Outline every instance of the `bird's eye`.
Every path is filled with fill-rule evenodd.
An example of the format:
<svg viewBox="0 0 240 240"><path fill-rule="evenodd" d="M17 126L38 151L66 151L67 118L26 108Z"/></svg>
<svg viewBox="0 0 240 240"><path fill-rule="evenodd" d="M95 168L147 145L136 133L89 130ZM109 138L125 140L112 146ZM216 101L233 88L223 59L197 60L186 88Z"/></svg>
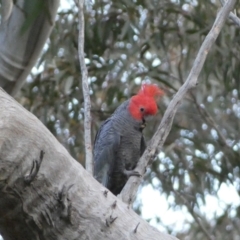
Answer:
<svg viewBox="0 0 240 240"><path fill-rule="evenodd" d="M142 106L140 109L140 112L144 112L144 108Z"/></svg>

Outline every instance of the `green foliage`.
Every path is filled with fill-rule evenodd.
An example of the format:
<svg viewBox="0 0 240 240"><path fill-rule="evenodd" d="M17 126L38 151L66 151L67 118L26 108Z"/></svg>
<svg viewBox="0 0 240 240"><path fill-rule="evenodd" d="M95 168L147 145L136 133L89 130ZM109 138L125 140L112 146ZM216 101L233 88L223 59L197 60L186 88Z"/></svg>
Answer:
<svg viewBox="0 0 240 240"><path fill-rule="evenodd" d="M172 199L171 208L187 210L194 220L188 230L178 230L165 226L169 232L174 232L180 239L208 239L204 229L218 239L237 239L238 233L236 226L239 222L239 204L222 205L222 214L217 214L212 218L201 212L201 207L205 205L207 196L216 196L219 200L218 191L222 185L234 186L239 195L240 135L240 67L239 63L240 41L240 31L229 19L213 47L209 52L197 88L191 91L181 105L177 113L172 130L164 146L163 153L153 163L143 185L152 184L153 188ZM148 140L153 134L169 102L185 80L203 40L211 27L220 6L214 1L191 1L187 0L175 1L139 0L130 1L123 0L99 0L89 5L85 14L85 49L91 92L93 138L102 120L106 119L119 104L137 91L142 80L156 83L163 88L166 94L163 100L159 103L160 111L148 126L145 132ZM71 153L79 161L84 165L83 120L84 115L80 73L77 48L78 30L78 13L73 1L71 9L60 9L56 22L56 25L39 63L38 73L33 71L32 77L22 91L19 101L41 119L44 123ZM140 204L137 211L141 212ZM155 221L162 222L158 217Z"/></svg>

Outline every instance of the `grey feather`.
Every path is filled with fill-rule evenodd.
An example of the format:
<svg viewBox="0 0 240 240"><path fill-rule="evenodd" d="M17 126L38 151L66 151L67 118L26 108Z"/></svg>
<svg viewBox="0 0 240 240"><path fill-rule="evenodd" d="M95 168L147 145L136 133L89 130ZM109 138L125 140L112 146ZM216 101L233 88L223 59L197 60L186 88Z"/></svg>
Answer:
<svg viewBox="0 0 240 240"><path fill-rule="evenodd" d="M100 128L95 138L93 154L94 156L94 175L96 179L116 195L120 193L126 182L129 176L136 175L138 174L133 171L136 166L139 159L145 149L145 142L142 133L142 120L135 120L130 114L128 110L129 100L120 105L116 110L113 115L104 122Z"/></svg>

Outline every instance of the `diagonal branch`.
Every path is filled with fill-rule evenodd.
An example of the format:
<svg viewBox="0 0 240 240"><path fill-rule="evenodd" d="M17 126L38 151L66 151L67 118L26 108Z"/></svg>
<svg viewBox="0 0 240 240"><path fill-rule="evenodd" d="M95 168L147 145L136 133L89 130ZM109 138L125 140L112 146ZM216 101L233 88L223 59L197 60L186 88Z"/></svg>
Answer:
<svg viewBox="0 0 240 240"><path fill-rule="evenodd" d="M82 76L82 86L84 101L84 129L85 151L85 156L86 154L85 164L86 170L92 174L93 170L92 150L91 135L91 104L89 91L88 80L88 73L87 68L85 64L84 53L84 9L83 11L84 5L84 0L80 0L78 1L79 13L79 28L78 47L78 51L81 70Z"/></svg>
<svg viewBox="0 0 240 240"><path fill-rule="evenodd" d="M178 191L174 191L174 189L173 188L174 193L180 197L184 204L185 205L192 216L197 224L198 224L200 228L206 237L206 239L210 240L214 240L215 239L207 229L204 225L203 225L201 216L200 216L194 211L194 207L192 206L191 205L191 204L187 198L185 198L184 194L179 193Z"/></svg>
<svg viewBox="0 0 240 240"><path fill-rule="evenodd" d="M240 26L240 19L232 12L230 12L229 16L229 20L230 18L239 28ZM225 2L225 0L220 0L220 1L222 5L223 6Z"/></svg>
<svg viewBox="0 0 240 240"><path fill-rule="evenodd" d="M203 107L198 103L196 98L192 92L191 95L191 96L194 103L199 113L203 118L209 125L210 126L217 132L219 139L219 143L223 146L228 146L226 138L224 136L220 130L217 124L213 118L210 114L205 107Z"/></svg>
<svg viewBox="0 0 240 240"><path fill-rule="evenodd" d="M135 170L139 172L143 175L146 169L149 164L156 156L161 149L171 129L172 123L176 112L179 105L189 90L197 85L197 80L207 56L208 53L213 45L221 30L224 24L235 4L236 0L228 0L219 12L212 27L210 31L204 40L193 64L193 66L185 83L181 87L178 91L175 96L170 103L157 130L152 139L149 145L140 160ZM142 178L140 177L131 177L128 181L121 193L120 196L123 201L131 205L135 199L138 187L140 185Z"/></svg>

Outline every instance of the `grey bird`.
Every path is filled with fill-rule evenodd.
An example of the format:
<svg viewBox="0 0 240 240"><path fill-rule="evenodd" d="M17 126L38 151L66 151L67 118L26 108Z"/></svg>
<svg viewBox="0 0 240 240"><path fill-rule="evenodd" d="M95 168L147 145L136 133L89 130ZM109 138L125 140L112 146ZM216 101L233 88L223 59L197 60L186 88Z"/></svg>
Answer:
<svg viewBox="0 0 240 240"><path fill-rule="evenodd" d="M111 191L114 195L118 195L120 193L130 176L141 176L138 172L134 170L146 147L145 141L142 132L145 126L146 117L155 115L157 112L157 106L155 96L163 96L163 91L153 84L144 84L137 94L121 104L115 111L112 116L107 119L102 125L98 131L95 138L93 151L94 161L94 177L103 185Z"/></svg>

